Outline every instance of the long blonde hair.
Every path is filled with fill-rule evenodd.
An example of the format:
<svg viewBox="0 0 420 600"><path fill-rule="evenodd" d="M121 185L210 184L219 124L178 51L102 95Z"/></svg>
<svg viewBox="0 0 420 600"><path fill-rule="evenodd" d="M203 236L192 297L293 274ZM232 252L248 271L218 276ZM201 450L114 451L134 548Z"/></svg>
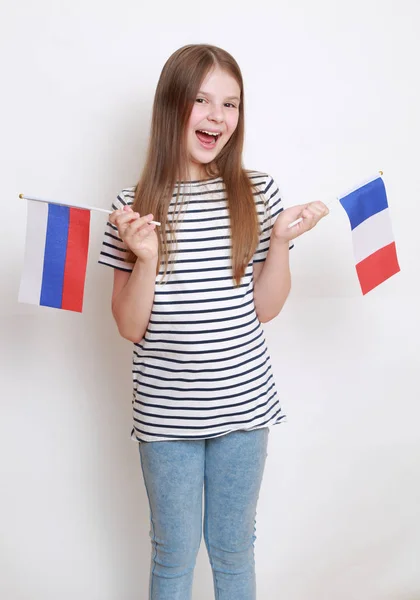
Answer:
<svg viewBox="0 0 420 600"><path fill-rule="evenodd" d="M133 210L143 215L153 213L155 221L161 221L161 229L157 230L159 243L158 274L162 256L164 265L163 276L168 272L168 241L165 232L169 231L169 242L176 245L176 219L172 224L168 218L168 209L174 193L176 192L175 210L179 211L183 204L178 183L187 179L188 158L186 144L186 127L201 83L211 69L217 66L234 77L240 88L241 98L237 128L228 142L212 162L203 166L209 177L222 177L227 195L231 234L233 279L238 286L246 268L254 253L258 243L259 230L258 219L253 193L254 187L242 164L242 156L244 136L244 95L242 74L236 61L227 51L211 45L198 44L184 46L172 54L163 67L155 93L148 150L142 174L136 187ZM127 260L134 261L136 257L129 252Z"/></svg>

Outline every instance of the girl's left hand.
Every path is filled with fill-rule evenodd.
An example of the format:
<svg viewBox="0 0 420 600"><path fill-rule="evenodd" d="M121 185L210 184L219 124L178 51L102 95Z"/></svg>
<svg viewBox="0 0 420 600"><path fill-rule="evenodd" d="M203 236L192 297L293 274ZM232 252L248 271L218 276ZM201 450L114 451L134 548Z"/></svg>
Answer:
<svg viewBox="0 0 420 600"><path fill-rule="evenodd" d="M299 236L313 228L319 221L329 213L327 206L320 201L315 201L308 204L299 205L285 209L278 216L273 226L272 235L276 240L287 242ZM289 224L298 219L302 217L302 221L288 229Z"/></svg>

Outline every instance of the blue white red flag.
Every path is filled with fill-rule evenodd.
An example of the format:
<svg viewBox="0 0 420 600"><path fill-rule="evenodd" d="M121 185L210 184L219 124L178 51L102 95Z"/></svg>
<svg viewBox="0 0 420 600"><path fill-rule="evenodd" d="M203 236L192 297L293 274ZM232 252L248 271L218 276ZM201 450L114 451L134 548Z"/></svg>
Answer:
<svg viewBox="0 0 420 600"><path fill-rule="evenodd" d="M28 201L28 207L25 254L18 299L21 302L80 312L82 312L90 229L90 210L54 204Z"/></svg>
<svg viewBox="0 0 420 600"><path fill-rule="evenodd" d="M363 294L367 293L395 274L400 271L390 217L386 190L382 178L379 177L339 199L349 218L352 234L353 248L358 278Z"/></svg>

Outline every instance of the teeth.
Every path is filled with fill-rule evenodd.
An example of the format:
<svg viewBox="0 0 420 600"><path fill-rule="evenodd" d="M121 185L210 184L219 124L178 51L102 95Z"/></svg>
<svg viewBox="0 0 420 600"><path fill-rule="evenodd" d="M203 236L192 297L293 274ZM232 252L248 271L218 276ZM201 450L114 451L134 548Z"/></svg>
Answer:
<svg viewBox="0 0 420 600"><path fill-rule="evenodd" d="M219 133L211 132L204 130L198 130L209 135L211 135L215 137L216 137L220 134Z"/></svg>

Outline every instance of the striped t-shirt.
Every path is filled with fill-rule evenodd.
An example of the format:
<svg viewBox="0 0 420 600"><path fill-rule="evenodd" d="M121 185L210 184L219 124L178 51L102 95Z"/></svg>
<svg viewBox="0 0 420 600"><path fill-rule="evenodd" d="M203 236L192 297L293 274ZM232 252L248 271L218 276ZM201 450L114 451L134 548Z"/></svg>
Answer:
<svg viewBox="0 0 420 600"><path fill-rule="evenodd" d="M253 171L248 174L258 191L254 196L262 232L253 259L249 262L239 287L235 286L232 276L229 220L225 190L221 177L179 184L185 202L177 226L178 254L169 253L174 268L165 284L160 283L162 271L156 276L155 293L149 324L142 340L134 344L132 359L133 389L133 426L131 438L140 442L212 438L240 429L255 429L279 423L284 417L278 398L263 330L255 310L253 292L253 263L264 261L268 252L271 229L276 218L283 209L278 186L270 175ZM117 228L108 222L105 231L99 263L130 272L134 266L124 260L128 251L118 234ZM121 191L111 208L118 209L133 203L135 186ZM175 192L167 218L173 214Z"/></svg>

